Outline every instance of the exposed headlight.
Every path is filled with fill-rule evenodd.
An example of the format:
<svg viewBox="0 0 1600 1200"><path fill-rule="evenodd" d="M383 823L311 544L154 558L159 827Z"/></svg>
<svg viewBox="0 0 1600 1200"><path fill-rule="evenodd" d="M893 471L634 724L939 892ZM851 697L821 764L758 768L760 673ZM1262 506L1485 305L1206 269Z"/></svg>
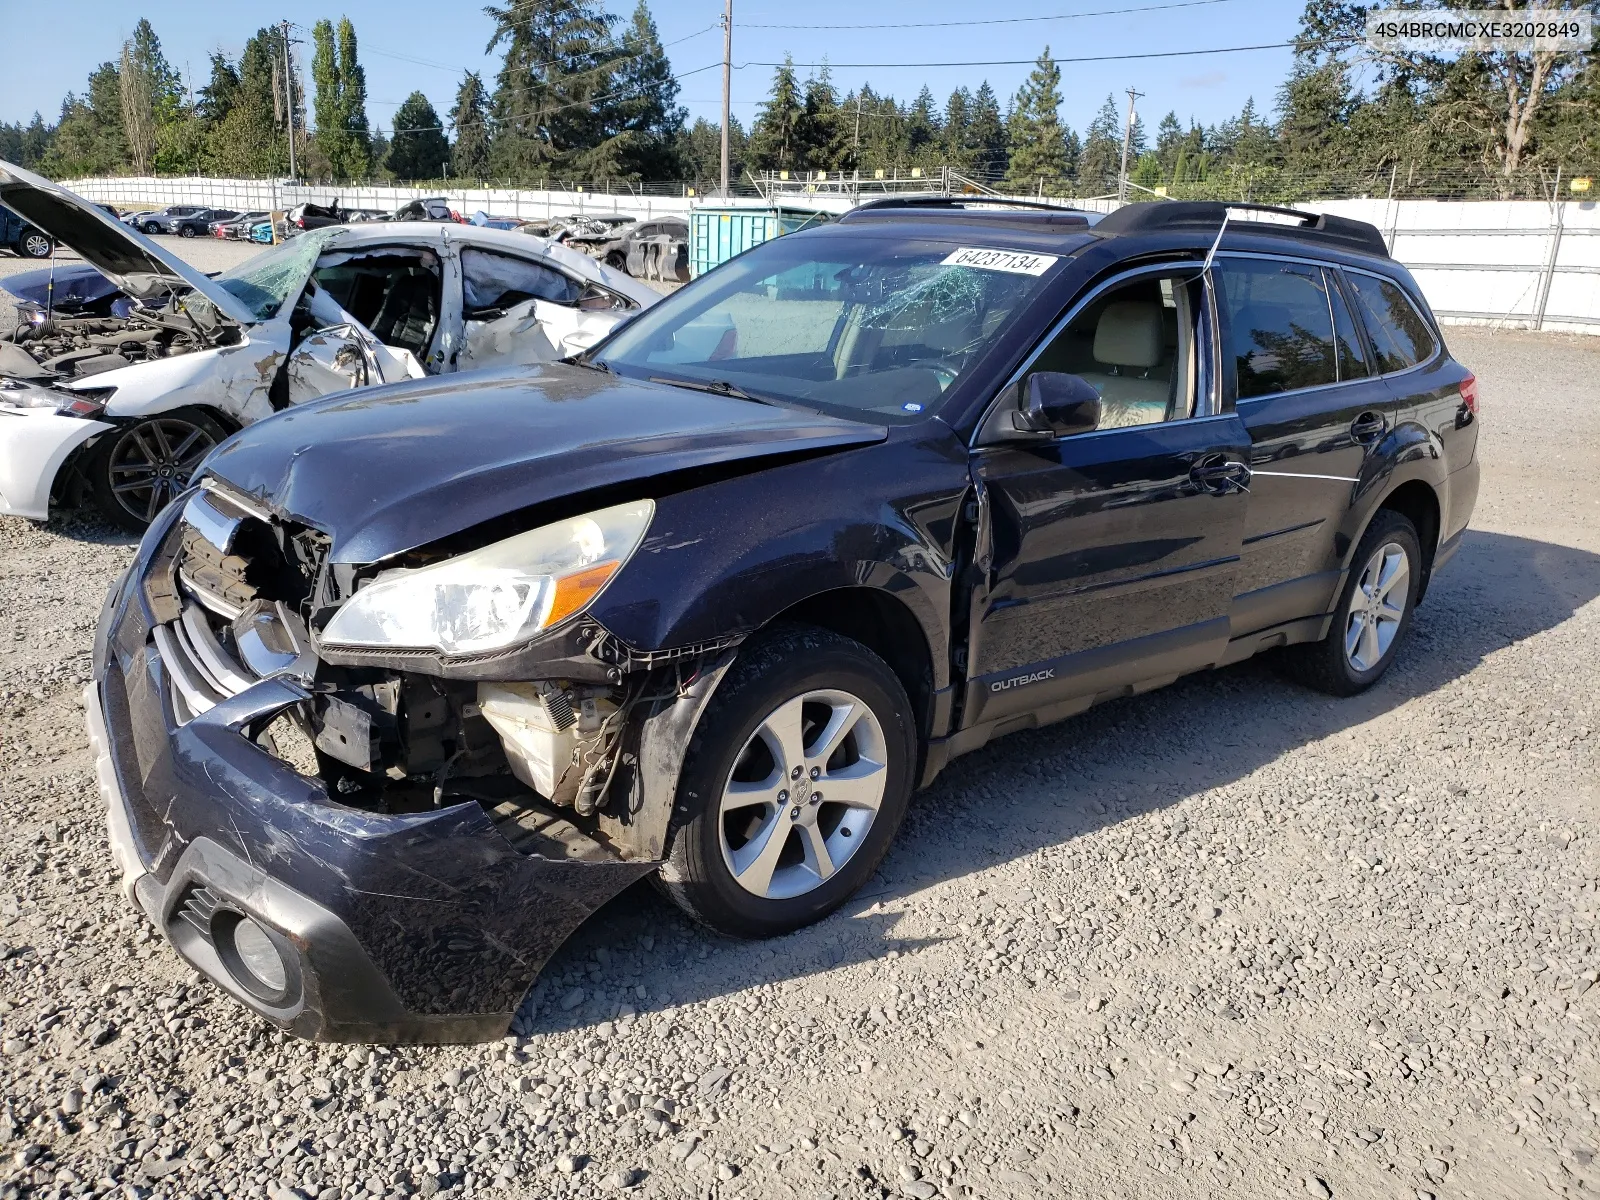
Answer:
<svg viewBox="0 0 1600 1200"><path fill-rule="evenodd" d="M99 417L116 388L65 390L41 386L30 382L12 379L0 379L0 407L55 410L65 415Z"/></svg>
<svg viewBox="0 0 1600 1200"><path fill-rule="evenodd" d="M514 645L586 609L634 553L652 520L655 502L644 499L561 521L427 567L383 571L341 608L322 631L320 641L329 646L437 650L447 654L482 653Z"/></svg>

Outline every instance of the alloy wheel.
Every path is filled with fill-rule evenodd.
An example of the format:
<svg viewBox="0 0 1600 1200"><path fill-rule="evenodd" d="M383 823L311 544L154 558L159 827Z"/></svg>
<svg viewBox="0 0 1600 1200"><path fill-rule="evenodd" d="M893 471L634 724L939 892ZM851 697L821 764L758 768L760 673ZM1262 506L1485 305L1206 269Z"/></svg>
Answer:
<svg viewBox="0 0 1600 1200"><path fill-rule="evenodd" d="M23 242L24 253L27 257L36 258L45 258L51 253L51 242L45 235L36 232L25 235Z"/></svg>
<svg viewBox="0 0 1600 1200"><path fill-rule="evenodd" d="M725 865L742 889L764 899L783 900L806 894L826 882L858 852L883 803L888 776L886 736L877 717L865 702L846 691L811 690L784 702L762 720L739 753L722 792L718 811L720 844Z"/></svg>
<svg viewBox="0 0 1600 1200"><path fill-rule="evenodd" d="M1400 628L1409 594L1409 558L1405 549L1397 542L1387 542L1374 553L1364 567L1351 597L1344 641L1346 657L1351 667L1358 672L1371 671L1387 653Z"/></svg>
<svg viewBox="0 0 1600 1200"><path fill-rule="evenodd" d="M186 486L194 470L216 443L210 433L191 422L177 418L155 418L134 426L124 433L109 457L110 490L118 505L137 520L148 523Z"/></svg>

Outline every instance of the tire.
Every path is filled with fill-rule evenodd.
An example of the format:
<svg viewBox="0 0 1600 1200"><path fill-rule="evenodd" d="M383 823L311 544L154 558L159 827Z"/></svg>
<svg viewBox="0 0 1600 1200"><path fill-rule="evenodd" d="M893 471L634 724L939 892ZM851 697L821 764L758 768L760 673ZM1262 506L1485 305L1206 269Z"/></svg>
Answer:
<svg viewBox="0 0 1600 1200"><path fill-rule="evenodd" d="M1282 661L1290 674L1304 684L1335 696L1352 696L1372 686L1390 667L1410 626L1422 573L1422 557L1419 538L1411 521L1394 510L1380 509L1370 524L1351 559L1351 567L1327 636L1322 641L1285 649ZM1403 599L1397 607L1394 593L1403 593Z"/></svg>
<svg viewBox="0 0 1600 1200"><path fill-rule="evenodd" d="M147 235L154 235L161 233L161 226L156 222L147 222L141 227L141 231Z"/></svg>
<svg viewBox="0 0 1600 1200"><path fill-rule="evenodd" d="M658 880L665 893L690 916L719 933L746 938L776 937L813 923L839 907L873 875L898 829L912 789L917 739L910 701L889 666L859 642L814 627L788 626L752 638L723 680L691 741L677 790L678 826ZM824 761L824 734L835 749Z"/></svg>
<svg viewBox="0 0 1600 1200"><path fill-rule="evenodd" d="M180 226L180 236L184 238L193 238L198 235L194 227L189 225Z"/></svg>
<svg viewBox="0 0 1600 1200"><path fill-rule="evenodd" d="M113 523L129 533L141 533L168 502L186 487L193 470L212 448L228 436L226 428L202 408L180 408L128 424L101 436L84 468L96 506Z"/></svg>
<svg viewBox="0 0 1600 1200"><path fill-rule="evenodd" d="M53 250L53 242L48 236L36 230L27 230L19 235L15 248L19 256L32 259L42 259L50 257Z"/></svg>

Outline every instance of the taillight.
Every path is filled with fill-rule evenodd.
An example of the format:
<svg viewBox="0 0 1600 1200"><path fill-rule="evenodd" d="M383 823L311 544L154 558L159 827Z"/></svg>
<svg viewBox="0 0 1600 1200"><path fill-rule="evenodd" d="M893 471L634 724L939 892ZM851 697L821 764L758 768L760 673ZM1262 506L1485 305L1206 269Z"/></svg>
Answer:
<svg viewBox="0 0 1600 1200"><path fill-rule="evenodd" d="M1459 386L1459 391L1462 401L1470 412L1475 416L1479 413L1479 405L1477 389L1477 381L1474 374L1469 373Z"/></svg>

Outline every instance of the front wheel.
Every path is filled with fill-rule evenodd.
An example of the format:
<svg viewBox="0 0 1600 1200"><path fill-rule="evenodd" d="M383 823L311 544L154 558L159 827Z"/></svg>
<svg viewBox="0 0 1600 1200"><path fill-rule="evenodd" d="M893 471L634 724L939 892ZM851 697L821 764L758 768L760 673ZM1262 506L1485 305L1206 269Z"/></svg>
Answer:
<svg viewBox="0 0 1600 1200"><path fill-rule="evenodd" d="M172 499L185 489L194 470L214 446L228 435L217 419L200 409L179 409L127 425L102 436L86 468L92 495L103 514L122 529L134 533L142 532Z"/></svg>
<svg viewBox="0 0 1600 1200"><path fill-rule="evenodd" d="M22 234L17 243L16 248L19 255L26 258L41 259L49 257L54 245L48 236L36 230L31 230Z"/></svg>
<svg viewBox="0 0 1600 1200"><path fill-rule="evenodd" d="M1418 592L1422 561L1419 538L1411 521L1394 510L1379 510L1359 543L1329 633L1323 641L1290 648L1283 653L1291 674L1310 686L1340 697L1354 695L1374 684L1389 668L1409 627Z"/></svg>
<svg viewBox="0 0 1600 1200"><path fill-rule="evenodd" d="M678 810L689 817L677 831L660 877L663 889L689 915L721 933L742 937L774 937L817 921L846 901L876 871L903 817L911 790L916 756L916 732L909 701L899 679L881 659L858 642L821 629L794 627L763 635L747 645L718 690L694 736L679 783Z"/></svg>
<svg viewBox="0 0 1600 1200"><path fill-rule="evenodd" d="M197 232L194 227L185 225L180 228L180 235L185 238L193 238L197 236Z"/></svg>

